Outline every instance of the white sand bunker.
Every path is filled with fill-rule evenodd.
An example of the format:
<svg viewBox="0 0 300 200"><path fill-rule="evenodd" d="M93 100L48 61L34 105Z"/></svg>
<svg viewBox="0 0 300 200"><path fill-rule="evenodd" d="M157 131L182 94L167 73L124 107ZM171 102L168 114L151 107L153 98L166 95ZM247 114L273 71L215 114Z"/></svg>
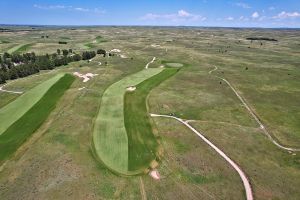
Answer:
<svg viewBox="0 0 300 200"><path fill-rule="evenodd" d="M78 78L83 78L83 81L84 83L87 82L92 78L98 75L99 74L86 73L88 74L82 74L78 72L77 72L72 73L76 76L80 77Z"/></svg>
<svg viewBox="0 0 300 200"><path fill-rule="evenodd" d="M113 49L111 50L110 51L110 52L119 53L122 51L119 49Z"/></svg>
<svg viewBox="0 0 300 200"><path fill-rule="evenodd" d="M175 67L175 68L179 67L183 67L183 64L179 63L166 63L167 66L171 67Z"/></svg>
<svg viewBox="0 0 300 200"><path fill-rule="evenodd" d="M136 87L134 86L129 86L131 87L127 87L126 90L131 92L136 90Z"/></svg>
<svg viewBox="0 0 300 200"><path fill-rule="evenodd" d="M156 180L160 180L160 175L158 171L156 170L152 170L149 174L150 176Z"/></svg>
<svg viewBox="0 0 300 200"><path fill-rule="evenodd" d="M121 54L120 57L123 58L129 58L125 55Z"/></svg>
<svg viewBox="0 0 300 200"><path fill-rule="evenodd" d="M158 48L156 47L160 47L160 45L155 44L151 44L151 47Z"/></svg>
<svg viewBox="0 0 300 200"><path fill-rule="evenodd" d="M77 89L80 91L86 88L87 87L83 87L81 88Z"/></svg>

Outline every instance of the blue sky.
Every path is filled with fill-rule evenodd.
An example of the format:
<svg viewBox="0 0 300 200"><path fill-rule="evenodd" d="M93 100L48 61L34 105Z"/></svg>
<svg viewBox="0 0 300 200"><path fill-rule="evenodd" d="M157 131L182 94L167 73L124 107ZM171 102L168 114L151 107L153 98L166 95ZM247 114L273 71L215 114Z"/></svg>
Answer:
<svg viewBox="0 0 300 200"><path fill-rule="evenodd" d="M300 27L300 0L247 0L241 1L237 0L129 0L131 1L117 0L74 0L70 1L64 0L60 1L56 0L0 0L0 24L31 24L54 25L165 25L206 26L223 26L246 27Z"/></svg>

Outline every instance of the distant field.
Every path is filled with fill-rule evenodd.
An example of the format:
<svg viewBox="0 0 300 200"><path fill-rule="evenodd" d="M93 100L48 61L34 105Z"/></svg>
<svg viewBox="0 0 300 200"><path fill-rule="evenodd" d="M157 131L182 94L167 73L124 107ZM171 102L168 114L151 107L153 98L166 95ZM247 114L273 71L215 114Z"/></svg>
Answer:
<svg viewBox="0 0 300 200"><path fill-rule="evenodd" d="M129 149L128 142L128 138L124 122L124 96L127 87L136 85L153 76L161 72L164 69L158 68L153 68L151 69L143 70L139 72L129 76L117 82L108 88L103 95L100 109L99 113L95 122L93 134L93 142L96 154L104 163L106 165L112 170L122 174L128 174L129 170L128 156Z"/></svg>
<svg viewBox="0 0 300 200"><path fill-rule="evenodd" d="M14 124L8 123L6 124L10 125L0 136L0 145L1 149L0 156L0 162L1 162L11 155L32 133L37 130L46 119L50 113L55 107L56 104L59 99L70 86L74 80L73 76L67 74L65 75L60 75L55 77L43 84L39 87L34 88L32 91L28 92L27 96L22 98L22 96L14 102L8 105L8 109L3 108L0 110L2 113L1 117L9 118L9 115L13 116ZM29 107L29 105L32 107L28 110L21 116L23 112L18 115L18 111L15 111L16 115L15 117L14 113L11 108L14 107L14 109L22 109L22 106ZM29 104L28 99L35 98L35 96L40 97L37 102L33 104ZM43 96L35 95L43 89L41 95ZM5 127L1 126L2 130Z"/></svg>

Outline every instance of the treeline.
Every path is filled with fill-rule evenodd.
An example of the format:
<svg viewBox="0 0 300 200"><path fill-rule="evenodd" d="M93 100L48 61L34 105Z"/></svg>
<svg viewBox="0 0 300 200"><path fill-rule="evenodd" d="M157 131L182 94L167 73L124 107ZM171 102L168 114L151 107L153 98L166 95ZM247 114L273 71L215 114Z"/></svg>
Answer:
<svg viewBox="0 0 300 200"><path fill-rule="evenodd" d="M83 60L88 60L96 56L96 53L93 51L87 51L80 54L73 54L71 49L67 50L61 50L57 49L57 53L42 55L36 55L33 51L32 53L18 54L14 54L4 53L0 58L0 84L6 83L6 80L11 80L28 76L37 73L41 70L51 70L57 67L61 66L66 65L71 62ZM62 56L61 54L62 51Z"/></svg>
<svg viewBox="0 0 300 200"><path fill-rule="evenodd" d="M249 37L245 39L253 41L251 40L258 40L269 41L273 41L277 42L278 40L272 38L260 37Z"/></svg>

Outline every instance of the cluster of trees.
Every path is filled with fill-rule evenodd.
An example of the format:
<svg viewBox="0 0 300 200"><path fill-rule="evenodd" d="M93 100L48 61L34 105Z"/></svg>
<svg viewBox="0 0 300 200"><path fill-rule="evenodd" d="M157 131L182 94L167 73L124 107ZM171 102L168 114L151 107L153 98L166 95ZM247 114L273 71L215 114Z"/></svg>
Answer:
<svg viewBox="0 0 300 200"><path fill-rule="evenodd" d="M85 51L87 52L83 52L82 56L82 60L88 60L96 56L96 55L95 51Z"/></svg>
<svg viewBox="0 0 300 200"><path fill-rule="evenodd" d="M106 57L106 51L102 49L98 49L97 52L97 54L103 55L103 57Z"/></svg>
<svg viewBox="0 0 300 200"><path fill-rule="evenodd" d="M66 44L68 43L64 41L60 41L57 43L62 44Z"/></svg>
<svg viewBox="0 0 300 200"><path fill-rule="evenodd" d="M0 56L0 84L4 83L8 80L11 80L28 76L37 73L41 70L51 70L62 65L66 65L71 62L83 60L87 60L95 57L96 53L93 51L88 51L84 52L80 55L81 54L72 54L68 56L69 52L73 53L71 49L68 50L62 50L63 54L64 55L60 55L61 50L57 50L57 53L42 55L36 55L33 51L32 53L18 54L14 54L4 53L3 56Z"/></svg>
<svg viewBox="0 0 300 200"><path fill-rule="evenodd" d="M272 41L277 42L278 40L272 38L260 37L249 37L245 39L250 40L252 40L250 41L257 40Z"/></svg>

